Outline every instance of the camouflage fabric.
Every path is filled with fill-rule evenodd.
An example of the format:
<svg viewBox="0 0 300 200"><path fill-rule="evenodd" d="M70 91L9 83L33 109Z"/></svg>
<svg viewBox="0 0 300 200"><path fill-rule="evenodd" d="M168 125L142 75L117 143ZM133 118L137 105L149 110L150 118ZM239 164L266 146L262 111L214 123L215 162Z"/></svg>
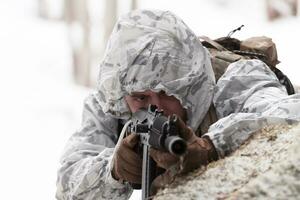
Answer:
<svg viewBox="0 0 300 200"><path fill-rule="evenodd" d="M128 118L130 113L123 97L134 92L149 90L156 91L164 90L169 95L173 95L182 102L183 107L187 109L188 123L193 129L197 128L209 108L212 99L215 80L208 52L202 45L194 33L185 25L183 21L173 14L169 12L142 10L129 13L119 20L116 25L109 41L104 58L101 64L98 88L99 93L98 100L104 112L109 113L117 117ZM200 116L195 119L195 115Z"/></svg>
<svg viewBox="0 0 300 200"><path fill-rule="evenodd" d="M100 69L98 89L86 99L84 106L82 126L70 139L67 144L61 160L62 165L58 172L57 189L56 198L61 200L78 199L129 199L132 189L128 183L120 183L112 178L110 168L114 148L118 139L118 119L125 121L130 118L130 112L122 97L132 92L148 90L157 91L163 90L169 95L174 95L186 109L188 118L187 124L194 130L199 126L207 112L213 102L219 118L223 118L210 127L207 135L211 138L220 156L224 156L236 149L242 143L256 130L266 125L274 123L294 123L300 119L300 95L287 96L286 92L273 73L265 64L258 60L240 61L229 66L227 71L219 80L216 87L208 53L208 52L201 44L195 35L184 23L181 19L169 12L142 10L136 10L120 18L115 27L108 44Z"/></svg>
<svg viewBox="0 0 300 200"><path fill-rule="evenodd" d="M83 117L82 128L72 136L67 145L61 161L62 165L58 173L57 190L56 199L127 199L130 195L132 190L128 184L122 184L112 179L109 169L109 164L112 157L113 148L116 144L118 135L117 128L119 119L130 119L130 112L123 98L124 96L133 92L149 90L156 91L164 91L169 95L174 95L187 111L188 125L196 130L211 105L215 83L214 74L212 70L208 52L201 44L194 33L188 28L182 20L170 12L142 10L138 10L125 15L119 19L112 33L101 65L97 91L86 100Z"/></svg>
<svg viewBox="0 0 300 200"><path fill-rule="evenodd" d="M288 124L300 122L300 94L297 94L288 96L285 87L281 85L276 76L265 63L259 60L241 60L230 65L225 73L218 81L213 100L219 120L210 127L207 134L213 142L217 150L220 157L224 157L236 149L246 140L250 137L252 133L266 126L274 124Z"/></svg>
<svg viewBox="0 0 300 200"><path fill-rule="evenodd" d="M117 140L117 128L118 120L111 117L103 113L95 97L95 94L91 94L85 101L83 113L82 127L69 139L61 159L62 165L58 172L56 199L63 200L83 199L87 200L96 199L128 199L132 192L132 190L128 183L120 183L113 179L110 172L109 164L111 160L115 144Z"/></svg>

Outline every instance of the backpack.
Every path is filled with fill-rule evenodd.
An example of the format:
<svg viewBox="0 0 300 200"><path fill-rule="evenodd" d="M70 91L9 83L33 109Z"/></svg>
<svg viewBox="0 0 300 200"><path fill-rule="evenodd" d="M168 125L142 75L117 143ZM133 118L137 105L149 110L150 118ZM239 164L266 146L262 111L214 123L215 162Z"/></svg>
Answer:
<svg viewBox="0 0 300 200"><path fill-rule="evenodd" d="M224 73L227 69L228 65L241 59L258 59L262 61L268 65L270 69L274 72L277 77L282 85L284 85L289 95L295 94L295 90L291 82L288 77L279 70L276 66L279 62L277 58L277 53L276 46L272 39L264 36L256 37L252 37L248 39L241 41L235 38L230 37L236 30L240 30L242 26L237 29L233 30L227 37L223 37L213 40L205 36L199 37L203 46L205 46L209 51L211 55L211 61L216 80L218 80Z"/></svg>

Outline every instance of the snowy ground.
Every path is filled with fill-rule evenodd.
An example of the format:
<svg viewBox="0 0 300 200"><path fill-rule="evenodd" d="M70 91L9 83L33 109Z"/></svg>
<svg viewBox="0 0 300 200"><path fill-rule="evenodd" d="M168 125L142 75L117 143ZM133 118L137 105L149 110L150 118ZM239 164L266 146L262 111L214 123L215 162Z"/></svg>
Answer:
<svg viewBox="0 0 300 200"><path fill-rule="evenodd" d="M18 200L22 199L35 200L54 200L56 176L56 171L58 167L58 160L65 142L70 135L80 124L80 111L83 99L87 95L87 90L74 85L71 80L70 59L70 51L68 47L66 30L63 24L54 22L46 22L35 17L32 12L10 2L5 3L1 2L0 9L1 16L0 49L1 58L0 79L1 102L0 107L1 134L0 145L0 177L1 199L7 199Z"/></svg>
<svg viewBox="0 0 300 200"><path fill-rule="evenodd" d="M79 126L83 99L89 93L88 89L74 85L71 76L71 69L70 52L66 27L60 22L42 20L37 18L33 0L23 0L21 5L17 0L4 1L0 0L0 23L1 27L0 36L0 86L1 96L0 113L1 129L0 152L0 177L1 199L8 199L53 200L55 192L56 171L58 167L58 160L66 140ZM168 9L181 16L188 25L199 35L208 35L213 38L226 35L231 30L242 24L246 25L243 31L234 36L244 38L256 35L267 35L273 38L278 46L279 58L282 62L281 69L288 74L293 82L300 86L300 81L297 77L299 70L297 47L300 43L300 39L295 37L300 35L299 17L281 20L274 23L267 23L263 14L263 8L259 0L245 1L231 0L229 5L223 1L187 0L183 1L175 0L170 1L162 0L142 0L140 6L146 8ZM232 5L232 1L238 3L238 5ZM136 195L133 199L137 199Z"/></svg>
<svg viewBox="0 0 300 200"><path fill-rule="evenodd" d="M300 162L300 156L299 152L300 148L300 136L299 138L300 129L300 125L277 125L266 127L254 134L254 137L243 145L236 151L226 158L210 163L206 168L198 169L185 176L179 177L168 187L158 193L156 200L163 200L167 199L178 200L203 199L208 200L220 199L225 200L236 200L241 199L245 200L260 199L299 199L300 190L299 183L299 178L300 172L299 168Z"/></svg>

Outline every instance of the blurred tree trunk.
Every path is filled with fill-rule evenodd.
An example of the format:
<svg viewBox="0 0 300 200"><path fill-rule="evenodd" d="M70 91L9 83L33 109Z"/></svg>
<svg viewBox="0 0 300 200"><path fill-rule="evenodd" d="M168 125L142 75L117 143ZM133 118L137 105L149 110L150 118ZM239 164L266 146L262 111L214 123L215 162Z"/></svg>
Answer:
<svg viewBox="0 0 300 200"><path fill-rule="evenodd" d="M117 20L119 7L118 0L105 0L101 1L91 0L64 0L64 17L68 25L70 42L72 47L73 67L74 78L76 83L86 86L91 86L95 85L95 81L98 74L99 61L104 53L106 44L110 36L114 26ZM138 9L138 0L128 0L127 2L128 10Z"/></svg>
<svg viewBox="0 0 300 200"><path fill-rule="evenodd" d="M132 0L131 6L131 10L134 10L138 8L138 0Z"/></svg>
<svg viewBox="0 0 300 200"><path fill-rule="evenodd" d="M117 19L117 0L106 0L106 2L104 14L104 43L106 44L112 31Z"/></svg>
<svg viewBox="0 0 300 200"><path fill-rule="evenodd" d="M45 19L49 17L49 10L48 10L49 8L47 2L47 0L38 0L38 13L39 17L44 18L45 18Z"/></svg>
<svg viewBox="0 0 300 200"><path fill-rule="evenodd" d="M69 36L72 49L73 67L73 72L74 78L76 83L86 86L90 86L90 57L91 52L90 43L90 22L88 8L88 1L84 0L65 0L65 7L64 5L65 13L64 17L67 23L69 31Z"/></svg>
<svg viewBox="0 0 300 200"><path fill-rule="evenodd" d="M266 0L267 6L267 10L268 18L271 22L272 21L276 19L288 16L297 16L298 8L298 0Z"/></svg>
<svg viewBox="0 0 300 200"><path fill-rule="evenodd" d="M64 17L68 25L69 29L69 35L70 41L72 48L73 66L73 70L75 82L81 85L88 86L95 84L92 74L94 65L99 65L99 55L102 56L104 48L98 46L105 46L106 43L111 33L117 18L117 0L104 0L103 19L103 24L99 23L100 19L90 16L93 14L88 8L90 1L82 0L65 0L65 15ZM91 34L93 28L93 32L97 33L97 37L102 37L103 44L98 44L98 39L93 38L94 35ZM92 27L94 25L102 27ZM95 9L100 11L100 8ZM95 5L98 6L99 2Z"/></svg>
<svg viewBox="0 0 300 200"><path fill-rule="evenodd" d="M60 0L39 0L37 1L38 7L38 16L44 19L55 20L62 20L63 16L63 6L64 2Z"/></svg>
<svg viewBox="0 0 300 200"><path fill-rule="evenodd" d="M297 0L297 1L296 5L297 4L296 8L296 12L297 14L295 15L300 16L299 14L300 6L299 0Z"/></svg>

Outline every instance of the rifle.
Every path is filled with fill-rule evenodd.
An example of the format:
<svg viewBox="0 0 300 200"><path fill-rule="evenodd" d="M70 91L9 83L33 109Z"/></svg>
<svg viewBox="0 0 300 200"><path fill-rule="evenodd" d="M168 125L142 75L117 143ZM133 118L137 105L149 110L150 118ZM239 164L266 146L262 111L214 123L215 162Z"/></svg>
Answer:
<svg viewBox="0 0 300 200"><path fill-rule="evenodd" d="M139 154L142 150L143 165L142 166L142 184L131 184L134 189L140 189L142 186L142 199L144 200L149 198L150 194L150 187L152 182L156 176L156 164L154 160L150 157L149 149L152 148L158 149L163 151L167 151L175 155L181 155L185 153L187 146L186 141L179 137L179 130L176 124L177 117L169 117L163 116L163 111L157 109L156 105L149 105L148 110L144 109L141 109L133 114L132 122L128 127L128 132L133 132L139 135L140 139L139 146Z"/></svg>

